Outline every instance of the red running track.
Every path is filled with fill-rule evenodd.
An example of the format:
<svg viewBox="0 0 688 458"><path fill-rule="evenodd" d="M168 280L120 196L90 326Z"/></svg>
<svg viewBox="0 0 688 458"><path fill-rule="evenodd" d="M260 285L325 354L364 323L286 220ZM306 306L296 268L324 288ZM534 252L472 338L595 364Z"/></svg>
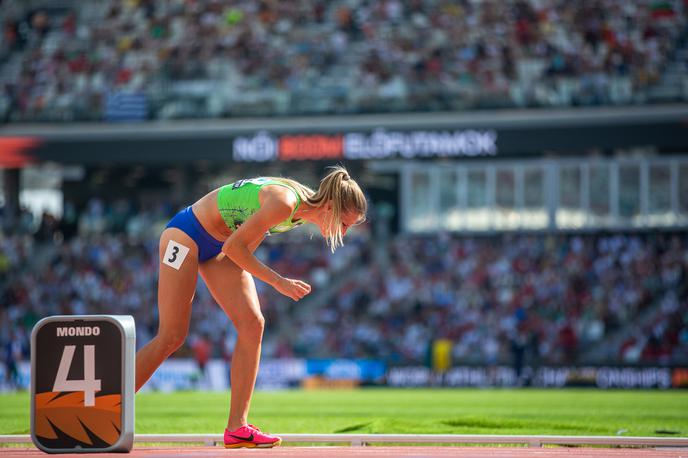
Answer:
<svg viewBox="0 0 688 458"><path fill-rule="evenodd" d="M194 447L143 447L136 447L128 454L99 454L90 456L121 458L152 457L156 458L179 457L215 457L220 456L246 458L259 458L300 457L315 458L392 457L423 458L450 457L473 458L501 458L514 457L537 458L622 458L688 458L688 449L655 449L555 447L538 448L518 447L452 447L400 446L384 447L380 446L368 447L338 447L334 446L314 447L279 447L267 450L251 449L225 449L221 447L200 446ZM10 457L27 458L49 456L35 448L0 448L0 458ZM58 457L77 457L84 458L85 454L62 454Z"/></svg>

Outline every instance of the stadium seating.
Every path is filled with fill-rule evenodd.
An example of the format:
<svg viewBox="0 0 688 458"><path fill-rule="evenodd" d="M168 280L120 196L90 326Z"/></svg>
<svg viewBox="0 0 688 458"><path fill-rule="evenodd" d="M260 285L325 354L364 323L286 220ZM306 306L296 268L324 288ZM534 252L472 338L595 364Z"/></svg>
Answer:
<svg viewBox="0 0 688 458"><path fill-rule="evenodd" d="M450 338L455 363L482 364L509 363L518 352L534 364L587 364L592 358L629 363L685 363L688 352L688 282L688 239L685 234L515 235L472 237L439 236L439 240L414 236L398 236L382 244L389 256L375 256L366 226L347 237L347 245L332 256L321 238L304 235L303 230L271 238L257 254L280 273L309 282L315 287L311 299L295 303L258 281L258 289L267 325L263 354L267 357L330 357L374 358L397 364L426 364L429 345L434 339ZM99 204L79 216L79 232L63 240L64 220L43 236L45 241L20 235L3 236L0 246L0 259L17 269L40 256L46 262L31 269L32 274L16 275L2 286L0 341L10 338L9 323L19 323L15 335L27 353L30 328L41 316L88 313L131 314L136 318L139 343L146 342L156 330L157 235L167 215L132 211L122 222L110 206ZM194 302L190 335L210 335L217 358L234 343L231 325L201 282ZM103 222L93 225L93 208L102 208ZM190 339L180 354L190 354Z"/></svg>
<svg viewBox="0 0 688 458"><path fill-rule="evenodd" d="M0 48L0 116L7 121L128 120L298 114L452 110L472 108L563 106L648 103L686 100L688 95L685 1L675 0L603 0L592 3L561 0L447 1L344 1L248 2L140 0L125 1L27 2L3 0L0 16L4 28Z"/></svg>

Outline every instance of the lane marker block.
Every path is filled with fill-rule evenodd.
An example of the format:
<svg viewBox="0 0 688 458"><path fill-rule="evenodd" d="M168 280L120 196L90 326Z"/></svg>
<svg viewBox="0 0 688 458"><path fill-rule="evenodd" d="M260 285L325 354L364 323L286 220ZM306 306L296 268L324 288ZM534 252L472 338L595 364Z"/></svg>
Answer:
<svg viewBox="0 0 688 458"><path fill-rule="evenodd" d="M130 316L98 315L50 316L41 320L34 326L31 337L31 437L36 447L48 453L129 452L133 446L134 434L135 327L134 319Z"/></svg>

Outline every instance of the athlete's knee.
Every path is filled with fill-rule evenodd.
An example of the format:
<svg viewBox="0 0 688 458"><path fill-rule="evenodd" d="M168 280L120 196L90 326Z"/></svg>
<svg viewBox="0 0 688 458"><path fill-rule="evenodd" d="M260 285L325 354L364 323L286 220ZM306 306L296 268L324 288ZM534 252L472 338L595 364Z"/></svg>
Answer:
<svg viewBox="0 0 688 458"><path fill-rule="evenodd" d="M238 332L239 336L247 338L257 339L261 339L262 337L265 325L265 320L262 314L255 314L240 320L236 327Z"/></svg>
<svg viewBox="0 0 688 458"><path fill-rule="evenodd" d="M169 355L173 353L182 346L186 339L187 335L187 331L163 331L158 333L158 338L165 353Z"/></svg>

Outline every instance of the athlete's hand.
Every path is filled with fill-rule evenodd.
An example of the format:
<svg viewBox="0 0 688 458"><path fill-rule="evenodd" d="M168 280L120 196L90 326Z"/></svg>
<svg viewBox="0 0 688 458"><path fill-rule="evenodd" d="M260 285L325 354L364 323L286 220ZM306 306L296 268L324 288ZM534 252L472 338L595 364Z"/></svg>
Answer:
<svg viewBox="0 0 688 458"><path fill-rule="evenodd" d="M303 281L281 277L273 286L277 291L286 296L289 297L295 301L299 300L311 292L311 286Z"/></svg>

